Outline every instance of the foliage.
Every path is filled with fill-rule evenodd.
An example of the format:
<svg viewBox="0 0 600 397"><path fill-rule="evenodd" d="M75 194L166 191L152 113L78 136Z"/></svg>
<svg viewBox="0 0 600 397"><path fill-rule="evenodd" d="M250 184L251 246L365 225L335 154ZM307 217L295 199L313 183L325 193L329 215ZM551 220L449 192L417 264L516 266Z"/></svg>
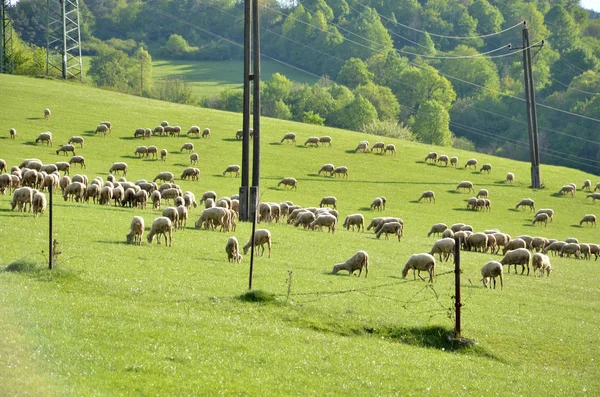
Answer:
<svg viewBox="0 0 600 397"><path fill-rule="evenodd" d="M336 79L336 83L352 88L367 84L373 81L374 74L368 70L367 65L361 59L355 58L349 58L340 71Z"/></svg>
<svg viewBox="0 0 600 397"><path fill-rule="evenodd" d="M415 121L412 130L417 141L440 146L450 146L452 143L452 136L449 127L450 117L447 110L440 104L433 99L424 103L419 109L415 117Z"/></svg>
<svg viewBox="0 0 600 397"><path fill-rule="evenodd" d="M176 34L172 34L167 41L165 45L161 47L160 52L161 56L168 58L178 59L185 58L188 54L199 50L197 47L191 47L185 39L180 35Z"/></svg>
<svg viewBox="0 0 600 397"><path fill-rule="evenodd" d="M405 140L414 140L414 137L410 129L403 125L392 121L375 121L375 122L364 124L361 129L362 132L372 135L389 137L390 138L395 138Z"/></svg>
<svg viewBox="0 0 600 397"><path fill-rule="evenodd" d="M355 130L357 130L364 125L372 123L378 120L377 110L369 100L359 93L357 93L353 101L340 110L334 113L332 117L335 121L335 125L341 128Z"/></svg>
<svg viewBox="0 0 600 397"><path fill-rule="evenodd" d="M303 118L302 120L304 123L316 125L324 125L325 121L326 120L313 112L313 111L303 112Z"/></svg>

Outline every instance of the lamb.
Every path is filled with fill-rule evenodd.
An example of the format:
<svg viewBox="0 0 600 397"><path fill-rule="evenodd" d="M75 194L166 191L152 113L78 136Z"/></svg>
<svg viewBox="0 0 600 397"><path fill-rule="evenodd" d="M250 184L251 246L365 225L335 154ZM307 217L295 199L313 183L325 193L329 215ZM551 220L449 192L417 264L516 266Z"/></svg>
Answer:
<svg viewBox="0 0 600 397"><path fill-rule="evenodd" d="M471 166L475 169L476 169L478 161L475 159L469 159L466 163L464 168Z"/></svg>
<svg viewBox="0 0 600 397"><path fill-rule="evenodd" d="M316 217L314 221L310 223L309 227L314 231L317 226L322 231L323 226L327 227L329 232L333 233L334 235L337 224L337 219L334 215L328 214L323 214Z"/></svg>
<svg viewBox="0 0 600 397"><path fill-rule="evenodd" d="M447 262L449 259L450 255L454 256L455 242L454 238L443 238L435 242L429 254L433 256L437 253L440 257L440 261L442 261L442 254L444 254L444 260ZM449 228L447 231L451 231Z"/></svg>
<svg viewBox="0 0 600 397"><path fill-rule="evenodd" d="M211 132L210 128L206 127L208 128L204 128L202 132L202 138L209 138L211 136Z"/></svg>
<svg viewBox="0 0 600 397"><path fill-rule="evenodd" d="M438 224L434 224L431 229L427 235L427 237L429 237L433 234L434 235L438 235L445 231L448 228L446 224L442 223L436 223Z"/></svg>
<svg viewBox="0 0 600 397"><path fill-rule="evenodd" d="M426 157L424 160L424 161L433 160L431 161L436 162L438 156L436 152L430 152Z"/></svg>
<svg viewBox="0 0 600 397"><path fill-rule="evenodd" d="M130 224L130 232L126 236L126 244L132 244L141 245L142 238L145 226L144 225L144 219L139 216L134 216Z"/></svg>
<svg viewBox="0 0 600 397"><path fill-rule="evenodd" d="M525 270L525 265L527 268L527 277L530 272L530 268L529 264L531 257L531 253L525 248L517 248L519 249L512 250L506 253L500 262L503 265L508 265L508 273L510 273L510 265L515 265L515 274L516 272L516 266L521 264L522 268L521 276Z"/></svg>
<svg viewBox="0 0 600 397"><path fill-rule="evenodd" d="M348 231L351 227L354 232L354 226L357 226L357 231L360 232L362 226L362 230L364 233L364 216L361 214L351 214L353 215L348 215L345 219L343 225Z"/></svg>
<svg viewBox="0 0 600 397"><path fill-rule="evenodd" d="M44 108L44 118L46 119L50 119L51 114L50 109L46 108L45 110Z"/></svg>
<svg viewBox="0 0 600 397"><path fill-rule="evenodd" d="M319 138L319 141L324 147L327 143L330 148L332 144L332 138L329 136L323 136Z"/></svg>
<svg viewBox="0 0 600 397"><path fill-rule="evenodd" d="M82 156L73 156L69 161L69 163L70 165L75 164L79 164L81 168L88 168L86 167L85 158Z"/></svg>
<svg viewBox="0 0 600 397"><path fill-rule="evenodd" d="M422 253L418 254L411 255L406 263L404 268L402 271L402 278L405 279L410 269L412 269L414 278L416 281L416 270L421 271L427 271L429 275L429 282L433 284L433 279L435 272L435 266L436 262L434 257L430 254ZM419 277L424 280L420 275L419 273Z"/></svg>
<svg viewBox="0 0 600 397"><path fill-rule="evenodd" d="M58 170L59 171L63 171L64 173L64 175L68 175L70 172L70 163L66 162L57 162L55 164Z"/></svg>
<svg viewBox="0 0 600 397"><path fill-rule="evenodd" d="M277 185L277 187L278 187L283 184L283 188L285 191L285 189L288 185L290 188L290 190L295 189L297 190L297 180L294 178L290 177L286 177L282 179L281 179Z"/></svg>
<svg viewBox="0 0 600 397"><path fill-rule="evenodd" d="M148 243L151 244L155 235L157 236L157 244L161 244L161 235L163 235L165 240L165 244L172 248L172 241L173 225L171 219L162 216L155 219L152 224L151 229L147 236Z"/></svg>
<svg viewBox="0 0 600 397"><path fill-rule="evenodd" d="M424 198L430 202L433 200L434 204L435 202L435 195L433 191L431 190L426 190L417 201L419 201L419 202Z"/></svg>
<svg viewBox="0 0 600 397"><path fill-rule="evenodd" d="M367 141L360 141L355 150L355 153L359 151L359 150L364 153L367 153L369 149L369 145Z"/></svg>
<svg viewBox="0 0 600 397"><path fill-rule="evenodd" d="M447 155L440 155L437 160L438 163L443 162L444 162L446 167L448 166L448 163L449 159Z"/></svg>
<svg viewBox="0 0 600 397"><path fill-rule="evenodd" d="M33 190L29 187L21 187L23 188L16 189L13 194L13 198L11 204L11 210L14 210L18 206L18 212L26 212L27 208L27 204L29 204L29 212L33 211L32 210L33 194L34 196Z"/></svg>
<svg viewBox="0 0 600 397"><path fill-rule="evenodd" d="M559 194L565 194L565 195L569 193L574 197L574 193L576 189L571 185L565 185L559 190Z"/></svg>
<svg viewBox="0 0 600 397"><path fill-rule="evenodd" d="M397 151L396 150L396 146L393 144L387 144L385 150L385 154L387 154L388 150L392 155L396 155Z"/></svg>
<svg viewBox="0 0 600 397"><path fill-rule="evenodd" d="M562 246L559 253L559 256L562 257L566 254L568 258L570 255L574 255L578 260L581 253L581 250L579 244L575 243L567 243Z"/></svg>
<svg viewBox="0 0 600 397"><path fill-rule="evenodd" d="M483 171L487 171L488 174L491 173L492 168L491 164L483 164L482 167L479 172L482 173Z"/></svg>
<svg viewBox="0 0 600 397"><path fill-rule="evenodd" d="M373 152L373 150L378 150L379 153L381 153L384 151L385 147L385 143L383 142L376 142L369 151Z"/></svg>
<svg viewBox="0 0 600 397"><path fill-rule="evenodd" d="M529 207L531 212L531 210L535 210L534 201L534 200L527 198L526 199L522 199L516 206L515 208L518 209L519 207L523 207L523 210L525 207Z"/></svg>
<svg viewBox="0 0 600 397"><path fill-rule="evenodd" d="M191 126L187 133L187 136L196 135L198 138L200 134L200 128L197 126Z"/></svg>
<svg viewBox="0 0 600 397"><path fill-rule="evenodd" d="M236 237L232 237L228 238L227 243L225 249L226 254L227 252L228 262L231 262L240 263L241 259L241 255L239 253L239 245L238 241Z"/></svg>
<svg viewBox="0 0 600 397"><path fill-rule="evenodd" d="M156 182L158 180L164 181L165 182L174 183L174 175L170 172L160 172L153 180L153 182Z"/></svg>
<svg viewBox="0 0 600 397"><path fill-rule="evenodd" d="M595 228L596 226L596 216L592 214L587 214L579 221L580 227L584 222L587 223L591 223Z"/></svg>
<svg viewBox="0 0 600 397"><path fill-rule="evenodd" d="M80 144L80 147L83 148L84 142L84 138L83 138L80 136L73 136L68 140L68 144Z"/></svg>
<svg viewBox="0 0 600 397"><path fill-rule="evenodd" d="M382 211L380 210L384 209L384 205L383 201L381 197L376 197L371 204L370 207L373 210L377 210Z"/></svg>
<svg viewBox="0 0 600 397"><path fill-rule="evenodd" d="M537 269L539 269L539 277L543 277L545 270L548 278L552 270L552 266L551 266L549 257L545 255L540 253L534 254L532 260L533 273L534 277Z"/></svg>
<svg viewBox="0 0 600 397"><path fill-rule="evenodd" d="M40 192L36 192L33 196L32 201L32 205L34 216L36 217L39 215L43 215L44 212L46 208L46 197L44 193Z"/></svg>
<svg viewBox="0 0 600 397"><path fill-rule="evenodd" d="M487 198L489 193L487 189L479 189L481 190L477 193L476 198L484 197Z"/></svg>
<svg viewBox="0 0 600 397"><path fill-rule="evenodd" d="M320 175L322 171L325 175L325 173L329 173L329 177L333 175L334 168L335 168L333 164L324 164L320 169L318 172L318 175Z"/></svg>
<svg viewBox="0 0 600 397"><path fill-rule="evenodd" d="M35 143L41 142L45 142L47 145L52 146L52 136L51 132L45 132L40 134L38 134L40 135L36 138Z"/></svg>
<svg viewBox="0 0 600 397"><path fill-rule="evenodd" d="M490 278L493 282L494 290L496 287L496 277L500 277L501 291L503 288L503 267L501 263L496 261L490 261L485 264L481 269L482 279L483 284L486 289L490 283L490 288L491 290Z"/></svg>
<svg viewBox="0 0 600 397"><path fill-rule="evenodd" d="M334 209L337 209L337 198L333 196L325 196L327 197L323 197L320 203L320 207L323 208L321 207L332 205Z"/></svg>
<svg viewBox="0 0 600 397"><path fill-rule="evenodd" d="M519 249L521 248L526 249L527 247L527 243L523 240L521 238L517 238L512 240L511 240L507 243L505 245L503 249L503 255L504 255L509 251Z"/></svg>
<svg viewBox="0 0 600 397"><path fill-rule="evenodd" d="M161 161L166 161L168 154L168 153L167 149L161 149L160 155L161 157Z"/></svg>
<svg viewBox="0 0 600 397"><path fill-rule="evenodd" d="M543 213L547 214L551 222L553 221L553 219L554 211L551 209L541 209L537 211L535 215L536 216L539 214Z"/></svg>
<svg viewBox="0 0 600 397"><path fill-rule="evenodd" d="M15 128L11 128L9 131L10 140L11 139L15 139L17 134L17 132Z"/></svg>
<svg viewBox="0 0 600 397"><path fill-rule="evenodd" d="M313 146L318 147L319 141L319 137L312 136L314 137L309 137L304 144L304 146Z"/></svg>
<svg viewBox="0 0 600 397"><path fill-rule="evenodd" d="M217 196L217 194L213 191L208 191L204 193L203 194L199 203L200 204L201 204L209 198L213 200L213 201L216 200Z"/></svg>
<svg viewBox="0 0 600 397"><path fill-rule="evenodd" d="M199 160L199 155L196 153L192 153L190 156L190 162L192 165L196 164Z"/></svg>
<svg viewBox="0 0 600 397"><path fill-rule="evenodd" d="M593 204L595 204L595 200L598 199L600 200L600 193L591 193L586 196L586 200L588 198L592 198L593 200Z"/></svg>
<svg viewBox="0 0 600 397"><path fill-rule="evenodd" d="M235 176L238 177L239 177L239 175L241 167L238 165L229 165L223 172L223 176L225 176L228 172L232 177L235 172Z"/></svg>
<svg viewBox="0 0 600 397"><path fill-rule="evenodd" d="M385 234L386 240L389 239L389 233L397 236L399 242L401 239L403 227L399 222L387 222L380 227L376 233L376 238L379 239L382 234Z"/></svg>
<svg viewBox="0 0 600 397"><path fill-rule="evenodd" d="M309 211L303 211L305 212L301 212L297 213L294 224L295 227L302 225L304 229L308 228L313 221L315 220L315 214ZM289 223L289 218L288 221Z"/></svg>
<svg viewBox="0 0 600 397"><path fill-rule="evenodd" d="M288 143L292 143L295 144L296 142L296 134L291 132L287 132L282 138L280 143L284 143L282 142L285 141Z"/></svg>
<svg viewBox="0 0 600 397"><path fill-rule="evenodd" d="M97 126L94 132L94 134L101 133L105 137L109 130L109 128L108 126L104 124L101 124Z"/></svg>
<svg viewBox="0 0 600 397"><path fill-rule="evenodd" d="M512 172L508 172L506 177L506 181L511 184L514 182L514 174Z"/></svg>
<svg viewBox="0 0 600 397"><path fill-rule="evenodd" d="M185 150L189 153L191 153L194 149L194 144L192 143L186 143L180 148L180 152L184 152L182 151Z"/></svg>
<svg viewBox="0 0 600 397"><path fill-rule="evenodd" d="M341 175L343 177L348 178L348 168L345 166L341 166L337 167L332 171L332 175L335 175L336 177L339 175Z"/></svg>
<svg viewBox="0 0 600 397"><path fill-rule="evenodd" d="M79 202L82 198L83 200L85 190L85 186L83 183L79 182L72 182L64 189L63 193L63 197L66 202L69 197L75 197L76 202Z"/></svg>
<svg viewBox="0 0 600 397"><path fill-rule="evenodd" d="M122 162L116 162L110 167L109 172L109 173L114 174L112 173L117 174L118 170L119 172L120 170L125 177L127 174L128 166L126 163Z"/></svg>
<svg viewBox="0 0 600 397"><path fill-rule="evenodd" d="M256 255L258 255L258 247L262 248L261 256L264 256L264 244L267 244L269 251L268 257L271 258L271 240L272 240L270 231L266 229L257 229L254 234L254 239L250 238L250 239L243 248L244 252L245 256L252 245L252 241L254 241L255 251Z"/></svg>
<svg viewBox="0 0 600 397"><path fill-rule="evenodd" d="M549 216L545 213L538 213L533 220L532 225L534 225L537 223L544 223L544 224L546 227L548 222Z"/></svg>
<svg viewBox="0 0 600 397"><path fill-rule="evenodd" d="M456 190L459 190L460 188L465 189L467 189L468 192L473 191L474 193L473 183L469 181L461 181L456 188Z"/></svg>
<svg viewBox="0 0 600 397"><path fill-rule="evenodd" d="M365 271L365 279L368 275L368 264L369 260L368 253L362 250L358 250L352 257L348 259L343 263L340 263L333 266L332 274L337 274L340 270L345 270L349 272L349 275L353 275L356 270L359 270L358 276L359 278L361 274L364 267Z"/></svg>

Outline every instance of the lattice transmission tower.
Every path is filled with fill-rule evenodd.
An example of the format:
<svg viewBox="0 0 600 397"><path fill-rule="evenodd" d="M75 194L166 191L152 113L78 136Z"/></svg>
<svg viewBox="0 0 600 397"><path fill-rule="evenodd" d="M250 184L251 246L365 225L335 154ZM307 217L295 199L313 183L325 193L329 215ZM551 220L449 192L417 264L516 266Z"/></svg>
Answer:
<svg viewBox="0 0 600 397"><path fill-rule="evenodd" d="M14 53L13 44L12 27L10 18L8 11L10 5L8 0L0 0L2 3L0 9L0 73L14 74Z"/></svg>
<svg viewBox="0 0 600 397"><path fill-rule="evenodd" d="M79 9L77 0L47 0L47 63L46 74L58 73L65 79L77 78L82 79L82 63L80 42L81 42L79 18Z"/></svg>

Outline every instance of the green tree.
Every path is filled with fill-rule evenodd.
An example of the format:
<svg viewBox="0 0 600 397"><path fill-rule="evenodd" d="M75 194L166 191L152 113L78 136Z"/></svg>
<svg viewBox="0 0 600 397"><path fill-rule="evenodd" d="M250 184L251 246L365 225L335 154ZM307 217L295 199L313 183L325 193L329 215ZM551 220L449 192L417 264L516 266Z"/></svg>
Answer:
<svg viewBox="0 0 600 397"><path fill-rule="evenodd" d="M500 30L505 19L499 9L489 3L488 0L476 0L470 5L469 9L471 14L477 21L477 32L483 34L489 34Z"/></svg>
<svg viewBox="0 0 600 397"><path fill-rule="evenodd" d="M307 111L309 112L303 112L303 116L302 121L305 123L319 125L324 125L325 119L323 118L311 111Z"/></svg>
<svg viewBox="0 0 600 397"><path fill-rule="evenodd" d="M334 122L336 127L358 131L365 125L375 122L378 118L377 111L373 105L366 98L359 94L357 94L354 100L341 110L335 113Z"/></svg>
<svg viewBox="0 0 600 397"><path fill-rule="evenodd" d="M280 102L284 103L287 99L290 93L293 83L284 76L278 73L272 75L271 79L261 86L262 113L265 115L280 118L285 118L276 116L277 108L281 111L282 110Z"/></svg>
<svg viewBox="0 0 600 397"><path fill-rule="evenodd" d="M136 61L139 66L139 84L134 87L137 91L138 89L142 96L150 96L152 91L152 59L148 51L146 51L143 47L139 47L134 55L133 59Z"/></svg>
<svg viewBox="0 0 600 397"><path fill-rule="evenodd" d="M178 34L172 34L169 38L166 43L161 49L161 54L166 57L173 58L181 58L190 52L194 50L182 36Z"/></svg>
<svg viewBox="0 0 600 397"><path fill-rule="evenodd" d="M580 29L579 25L575 22L573 18L564 7L558 5L551 8L549 12L545 16L546 21L552 24L552 29L549 39L552 44L552 47L556 49L561 53L567 51L575 46L579 39L578 37Z"/></svg>
<svg viewBox="0 0 600 397"><path fill-rule="evenodd" d="M376 10L366 6L359 15L344 22L342 25L345 30L344 36L351 41L346 40L339 55L344 58L349 58L353 57L361 59L366 59L377 53L390 51L393 47L393 42L386 28L384 27ZM360 42L360 45L355 44Z"/></svg>
<svg viewBox="0 0 600 397"><path fill-rule="evenodd" d="M449 128L450 118L447 109L436 101L428 101L421 105L415 117L415 121L412 127L412 130L417 140L424 143L442 146L448 146L452 145L452 134Z"/></svg>
<svg viewBox="0 0 600 397"><path fill-rule="evenodd" d="M193 104L195 101L191 90L187 84L182 79L176 78L168 78L157 85L153 91L155 98L166 101L184 104ZM241 105L239 110L241 112Z"/></svg>
<svg viewBox="0 0 600 397"><path fill-rule="evenodd" d="M458 80L452 82L456 93L461 97L476 97L485 94L489 94L491 90L498 91L500 87L500 81L496 65L491 60L484 57L473 57L464 59L448 59L443 62L441 70L447 74L476 84L485 88L480 88L471 84L464 83ZM463 45L458 45L455 50L451 52L451 56L473 56L478 54L477 50Z"/></svg>
<svg viewBox="0 0 600 397"><path fill-rule="evenodd" d="M344 85L350 88L355 88L358 86L367 84L373 80L374 74L368 70L366 63L357 58L349 58L346 62L339 73L336 80L338 84Z"/></svg>
<svg viewBox="0 0 600 397"><path fill-rule="evenodd" d="M276 100L273 113L273 117L280 119L288 120L292 119L292 113L290 107L282 100Z"/></svg>
<svg viewBox="0 0 600 397"><path fill-rule="evenodd" d="M122 51L109 48L103 50L96 56L91 59L89 68L87 75L92 78L93 82L100 87L108 87L116 89L122 92L131 92L131 89L135 83L130 84L132 81L130 72L133 68L133 64L130 58Z"/></svg>
<svg viewBox="0 0 600 397"><path fill-rule="evenodd" d="M379 120L386 121L398 121L400 112L400 106L395 96L389 87L379 86L369 82L368 84L357 87L354 94L359 94L366 98L374 106L377 111Z"/></svg>

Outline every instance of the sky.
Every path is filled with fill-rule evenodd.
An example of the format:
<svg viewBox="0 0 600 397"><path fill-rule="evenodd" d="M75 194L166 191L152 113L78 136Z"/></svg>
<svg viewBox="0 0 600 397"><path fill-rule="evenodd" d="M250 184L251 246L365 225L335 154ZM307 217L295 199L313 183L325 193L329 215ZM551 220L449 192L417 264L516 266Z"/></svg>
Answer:
<svg viewBox="0 0 600 397"><path fill-rule="evenodd" d="M600 12L600 0L581 0L580 3L583 8L592 9L595 11Z"/></svg>

